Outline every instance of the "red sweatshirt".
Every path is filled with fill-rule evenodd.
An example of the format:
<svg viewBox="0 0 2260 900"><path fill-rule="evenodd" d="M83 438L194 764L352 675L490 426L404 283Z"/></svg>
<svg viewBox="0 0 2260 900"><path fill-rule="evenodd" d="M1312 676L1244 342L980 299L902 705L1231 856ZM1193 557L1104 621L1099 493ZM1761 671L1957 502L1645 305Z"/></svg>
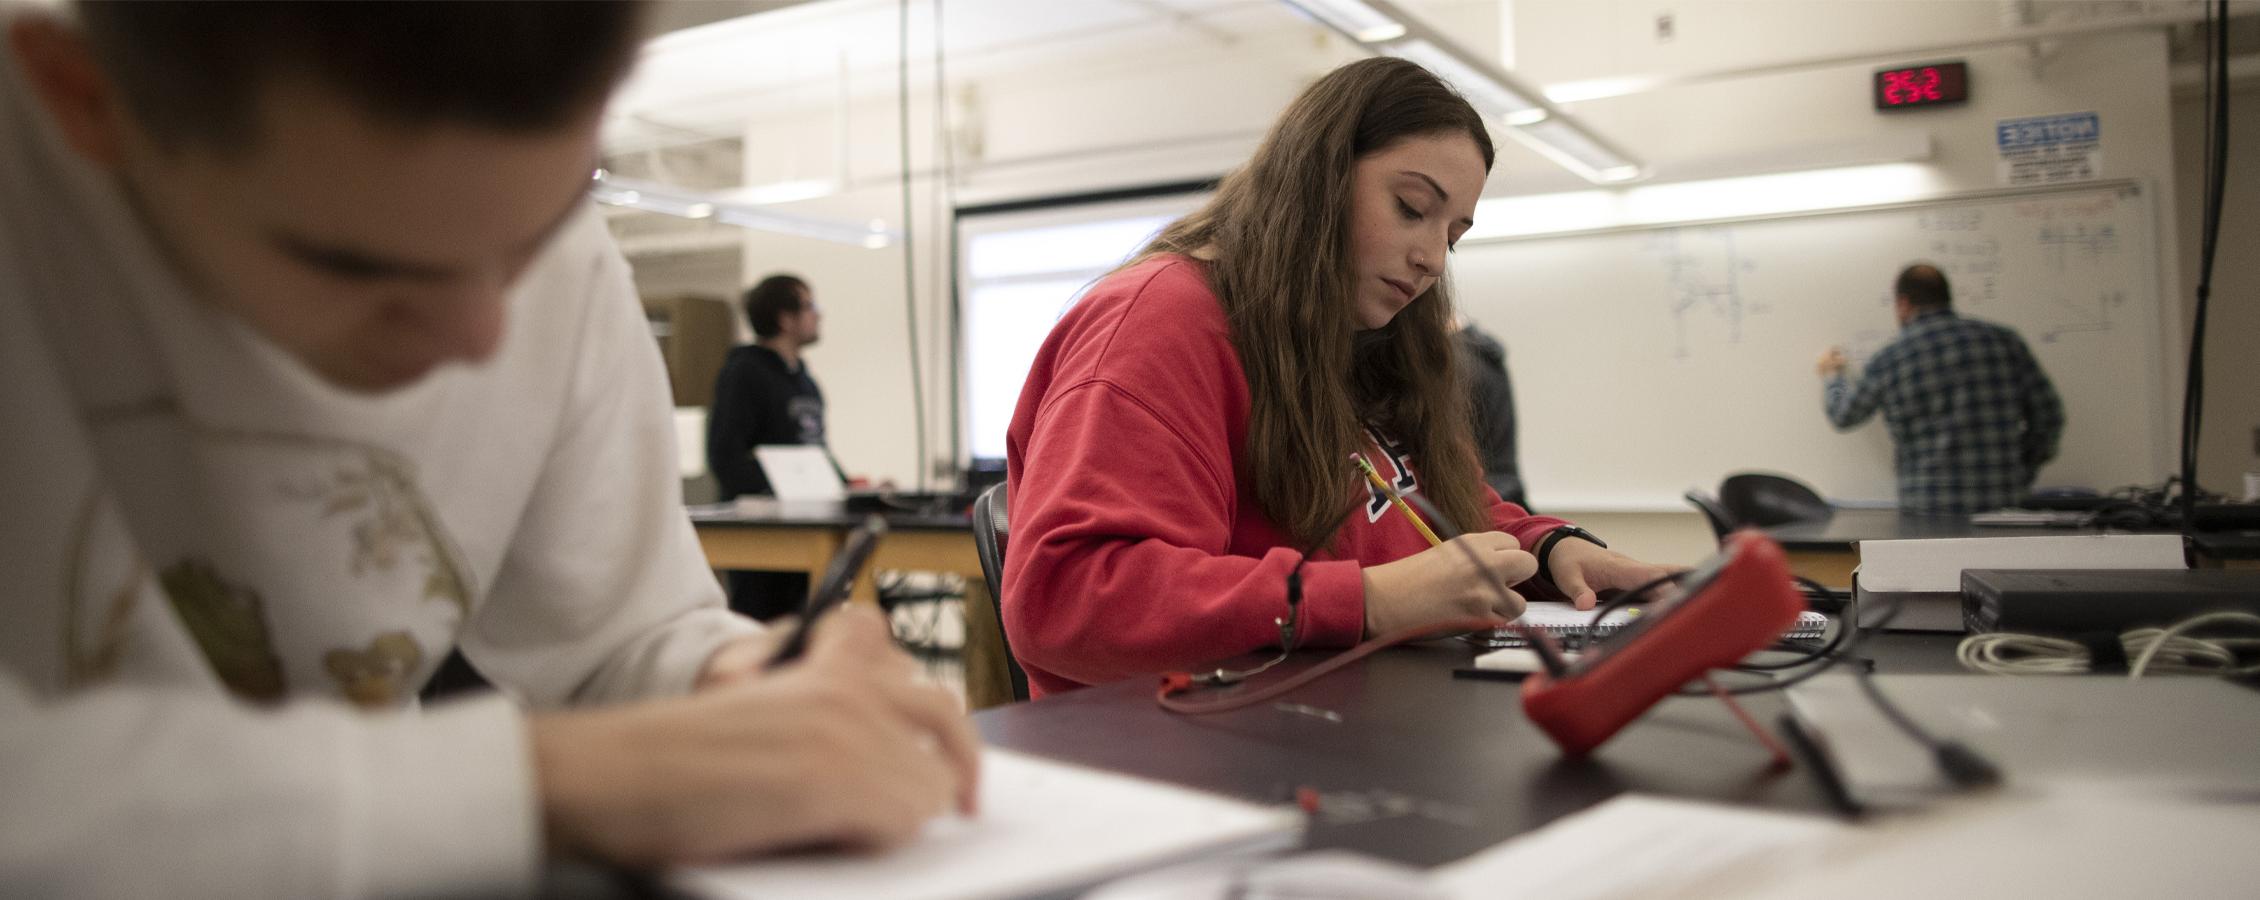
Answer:
<svg viewBox="0 0 2260 900"><path fill-rule="evenodd" d="M1054 327L1033 363L1008 432L1008 505L1011 522L1000 603L1007 633L1035 696L1216 661L1279 643L1274 619L1286 613L1286 576L1301 559L1291 540L1262 513L1242 477L1250 393L1219 302L1199 261L1170 255L1104 278ZM1364 619L1362 568L1409 556L1429 547L1413 525L1369 487L1367 501L1350 512L1331 552L1316 553L1303 569L1304 598L1298 642L1305 646L1348 646L1362 638ZM1564 520L1530 515L1487 489L1494 527L1512 533L1527 549ZM1418 481L1404 454L1373 445L1365 454L1401 491L1418 491ZM1335 477L1366 483L1347 460Z"/></svg>

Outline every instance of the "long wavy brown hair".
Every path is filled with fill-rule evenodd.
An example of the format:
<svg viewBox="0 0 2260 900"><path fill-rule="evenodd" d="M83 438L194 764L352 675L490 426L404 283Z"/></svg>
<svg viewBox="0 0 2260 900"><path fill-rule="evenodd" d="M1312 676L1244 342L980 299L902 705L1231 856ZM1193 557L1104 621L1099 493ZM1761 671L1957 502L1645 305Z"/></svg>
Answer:
<svg viewBox="0 0 2260 900"><path fill-rule="evenodd" d="M1365 448L1368 423L1407 448L1417 460L1423 491L1463 532L1489 528L1467 414L1467 398L1452 358L1452 301L1443 277L1380 330L1359 332L1354 320L1349 234L1353 169L1356 161L1406 138L1464 134L1477 144L1488 172L1495 154L1481 116L1454 90L1418 64L1378 56L1343 66L1316 81L1289 105L1245 166L1228 175L1205 206L1168 226L1124 267L1164 253L1210 256L1208 281L1223 305L1252 396L1243 471L1263 512L1302 547L1323 546L1365 489L1349 455Z"/></svg>

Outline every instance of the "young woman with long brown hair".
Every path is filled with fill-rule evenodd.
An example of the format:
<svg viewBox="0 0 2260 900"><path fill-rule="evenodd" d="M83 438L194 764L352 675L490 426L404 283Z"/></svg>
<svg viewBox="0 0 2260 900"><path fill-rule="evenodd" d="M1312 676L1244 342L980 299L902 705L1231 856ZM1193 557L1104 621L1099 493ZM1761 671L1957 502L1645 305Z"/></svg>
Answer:
<svg viewBox="0 0 2260 900"><path fill-rule="evenodd" d="M1536 585L1590 607L1597 589L1632 587L1665 571L1614 553L1564 520L1529 515L1482 484L1451 346L1452 305L1444 279L1447 252L1469 226L1494 153L1480 116L1429 71L1399 59L1375 58L1347 65L1318 80L1288 107L1246 166L1226 178L1206 206L1167 227L1132 260L1100 281L1053 329L1032 367L1008 433L1008 496L1012 523L1001 598L1008 638L1037 695L1230 657L1279 643L1290 573L1300 572L1299 646L1343 646L1393 630L1475 616L1518 617L1524 601L1501 585ZM1367 458L1397 490L1424 495L1462 536L1436 548L1362 476L1351 456Z"/></svg>

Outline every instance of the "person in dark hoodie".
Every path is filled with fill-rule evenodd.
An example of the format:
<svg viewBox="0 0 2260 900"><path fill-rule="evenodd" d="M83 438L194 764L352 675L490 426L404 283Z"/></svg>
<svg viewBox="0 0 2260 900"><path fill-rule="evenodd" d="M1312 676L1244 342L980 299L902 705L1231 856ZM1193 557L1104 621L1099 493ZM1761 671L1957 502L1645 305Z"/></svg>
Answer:
<svg viewBox="0 0 2260 900"><path fill-rule="evenodd" d="M709 470L716 476L721 500L772 493L771 484L752 454L755 446L787 444L824 445L824 398L801 356L802 349L819 341L822 318L808 284L797 276L780 273L765 278L744 293L743 307L757 342L732 349L718 375L708 422L706 449ZM807 572L728 572L729 603L733 609L763 622L800 609L810 585Z"/></svg>

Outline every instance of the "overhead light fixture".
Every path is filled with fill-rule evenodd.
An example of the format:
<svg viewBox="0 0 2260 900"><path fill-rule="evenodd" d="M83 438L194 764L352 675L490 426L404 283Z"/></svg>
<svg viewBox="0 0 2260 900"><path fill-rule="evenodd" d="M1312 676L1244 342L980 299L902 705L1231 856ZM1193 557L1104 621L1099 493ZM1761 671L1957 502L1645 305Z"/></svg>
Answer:
<svg viewBox="0 0 2260 900"><path fill-rule="evenodd" d="M748 204L764 205L794 202L828 196L838 191L838 184L829 179L794 179L736 189L726 192L732 198Z"/></svg>
<svg viewBox="0 0 2260 900"><path fill-rule="evenodd" d="M1646 77L1616 77L1560 83L1546 87L1543 92L1548 100L1555 103L1571 103L1612 98L1654 89L1660 84L1658 79Z"/></svg>
<svg viewBox="0 0 2260 900"><path fill-rule="evenodd" d="M730 225L873 248L888 247L901 238L900 233L875 220L867 224L853 224L773 212L745 202L653 182L622 178L599 169L593 177L590 193L595 202L687 218L709 220Z"/></svg>
<svg viewBox="0 0 2260 900"><path fill-rule="evenodd" d="M1387 0L1284 0L1287 4L1372 51L1418 63L1457 89L1482 115L1499 120L1513 138L1591 182L1613 184L1639 179L1645 170L1638 161L1554 105L1544 94L1518 81L1502 68L1459 45Z"/></svg>
<svg viewBox="0 0 2260 900"><path fill-rule="evenodd" d="M1603 183L1625 180L1638 175L1639 166L1566 118L1551 118L1529 126L1512 130L1508 133L1528 146L1591 181ZM1619 173L1619 177L1609 177L1611 172Z"/></svg>
<svg viewBox="0 0 2260 900"><path fill-rule="evenodd" d="M1417 63L1455 87L1484 115L1503 119L1535 111L1544 112L1538 93L1520 91L1519 86L1511 85L1498 73L1482 71L1480 64L1465 58L1453 48L1428 39L1409 38L1380 44L1376 48L1381 52Z"/></svg>
<svg viewBox="0 0 2260 900"><path fill-rule="evenodd" d="M1378 42L1391 40L1405 36L1406 30L1402 24L1390 23L1383 25L1379 25L1360 30L1354 35L1362 42Z"/></svg>
<svg viewBox="0 0 2260 900"><path fill-rule="evenodd" d="M1358 0L1302 0L1291 4L1318 21L1362 43L1379 43L1401 38L1408 32L1401 20Z"/></svg>
<svg viewBox="0 0 2260 900"><path fill-rule="evenodd" d="M1941 188L1934 173L1923 165L1902 162L1631 186L1615 190L1593 189L1548 194L1485 198L1477 204L1476 225L1461 236L1461 246L1488 241L1625 228L1637 228L1896 204L1938 195Z"/></svg>

